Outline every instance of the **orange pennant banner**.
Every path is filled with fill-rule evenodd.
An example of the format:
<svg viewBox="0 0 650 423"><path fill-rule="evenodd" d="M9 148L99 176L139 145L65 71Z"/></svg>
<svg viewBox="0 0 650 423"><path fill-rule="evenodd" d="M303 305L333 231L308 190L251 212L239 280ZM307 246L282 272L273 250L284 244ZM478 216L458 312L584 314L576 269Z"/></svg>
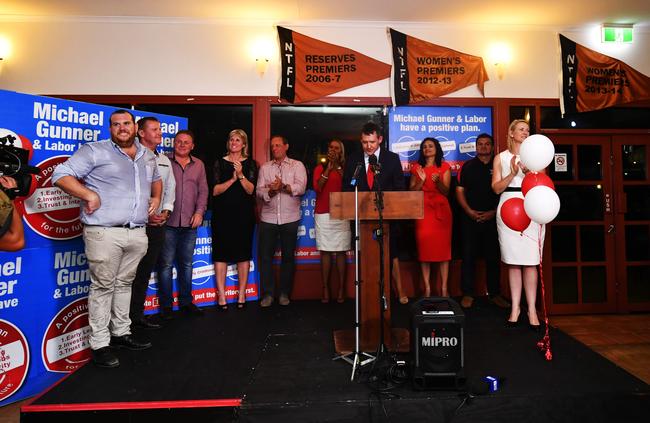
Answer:
<svg viewBox="0 0 650 423"><path fill-rule="evenodd" d="M489 79L482 58L463 53L415 38L389 28L393 54L393 76L392 91L393 103L397 106L416 103L448 94L476 83L480 92L484 96L484 83Z"/></svg>
<svg viewBox="0 0 650 423"><path fill-rule="evenodd" d="M292 103L302 103L317 99L350 88L390 77L390 65L376 60L350 49L320 41L283 27L278 27L282 68L282 81L280 91L280 97Z"/></svg>
<svg viewBox="0 0 650 423"><path fill-rule="evenodd" d="M594 51L574 42L566 37L559 35L560 39L562 70L561 105L562 114L591 111L637 101L650 99L650 78L621 61Z"/></svg>

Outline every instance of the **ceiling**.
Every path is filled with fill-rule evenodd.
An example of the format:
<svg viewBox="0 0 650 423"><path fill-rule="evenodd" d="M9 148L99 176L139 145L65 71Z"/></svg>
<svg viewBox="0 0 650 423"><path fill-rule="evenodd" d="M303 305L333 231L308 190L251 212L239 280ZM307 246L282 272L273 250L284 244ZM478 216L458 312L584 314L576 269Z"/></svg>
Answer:
<svg viewBox="0 0 650 423"><path fill-rule="evenodd" d="M1 20L80 18L142 18L180 20L233 20L287 22L343 22L347 21L469 24L491 25L546 26L569 29L604 23L630 23L640 27L650 27L650 2L646 0L557 0L535 1L508 0L317 0L95 0L3 0L0 4L0 16Z"/></svg>

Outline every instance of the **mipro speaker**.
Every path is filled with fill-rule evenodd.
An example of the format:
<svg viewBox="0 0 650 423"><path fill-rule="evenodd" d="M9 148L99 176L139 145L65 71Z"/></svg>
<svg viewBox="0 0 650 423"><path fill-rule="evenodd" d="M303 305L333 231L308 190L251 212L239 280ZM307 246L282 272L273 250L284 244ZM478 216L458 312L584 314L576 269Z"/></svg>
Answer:
<svg viewBox="0 0 650 423"><path fill-rule="evenodd" d="M411 327L412 381L415 389L442 389L449 388L451 384L457 389L464 379L464 314L458 303L452 299L440 297L430 297L419 300L411 307Z"/></svg>

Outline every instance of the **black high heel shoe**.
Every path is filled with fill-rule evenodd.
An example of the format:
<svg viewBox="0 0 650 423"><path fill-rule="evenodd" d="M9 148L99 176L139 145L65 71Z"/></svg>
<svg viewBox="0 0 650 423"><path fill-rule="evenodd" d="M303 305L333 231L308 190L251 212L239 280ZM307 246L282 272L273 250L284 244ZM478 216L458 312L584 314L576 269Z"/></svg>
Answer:
<svg viewBox="0 0 650 423"><path fill-rule="evenodd" d="M505 325L505 327L510 329L515 328L517 327L519 323L517 319L517 321L512 321L506 320Z"/></svg>
<svg viewBox="0 0 650 423"><path fill-rule="evenodd" d="M529 317L529 329L534 332L541 332L541 324L539 323L536 325L530 323L530 315L531 314L527 313Z"/></svg>
<svg viewBox="0 0 650 423"><path fill-rule="evenodd" d="M516 317L518 318L514 321L506 320L505 325L506 328L515 328L518 326L519 322L520 314Z"/></svg>
<svg viewBox="0 0 650 423"><path fill-rule="evenodd" d="M228 305L227 303L225 304L217 304L217 310L224 312L228 310Z"/></svg>
<svg viewBox="0 0 650 423"><path fill-rule="evenodd" d="M237 302L237 309L241 309L239 310L246 308L247 302Z"/></svg>

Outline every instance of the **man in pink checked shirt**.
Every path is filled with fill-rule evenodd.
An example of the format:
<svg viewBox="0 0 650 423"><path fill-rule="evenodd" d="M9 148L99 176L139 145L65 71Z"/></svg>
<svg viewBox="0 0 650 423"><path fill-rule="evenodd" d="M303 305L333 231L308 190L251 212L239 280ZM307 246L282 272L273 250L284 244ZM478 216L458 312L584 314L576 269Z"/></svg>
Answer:
<svg viewBox="0 0 650 423"><path fill-rule="evenodd" d="M301 196L305 193L307 178L306 170L302 162L288 158L287 153L289 146L287 139L282 136L272 136L271 141L271 151L273 159L260 167L256 193L260 205L259 248L259 264L261 284L264 295L260 305L267 308L274 302L275 284L272 271L272 262L277 240L280 240L282 254L279 287L279 304L285 306L289 304L295 269L295 252L300 213Z"/></svg>

